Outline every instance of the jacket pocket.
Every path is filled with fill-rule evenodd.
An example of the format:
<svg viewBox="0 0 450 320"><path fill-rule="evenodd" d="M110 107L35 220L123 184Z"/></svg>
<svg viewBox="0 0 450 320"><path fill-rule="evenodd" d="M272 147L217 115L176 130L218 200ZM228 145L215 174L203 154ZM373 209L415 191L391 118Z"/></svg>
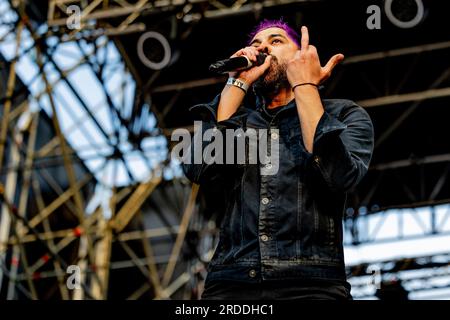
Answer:
<svg viewBox="0 0 450 320"><path fill-rule="evenodd" d="M327 216L328 224L327 228L328 238L329 245L334 248L336 244L335 237L335 222L333 218L334 217Z"/></svg>
<svg viewBox="0 0 450 320"><path fill-rule="evenodd" d="M337 251L336 242L336 230L335 221L332 216L327 215L319 208L317 202L313 201L314 227L314 235L315 243L312 245L316 247L314 251L321 254L318 255L324 254L328 255Z"/></svg>

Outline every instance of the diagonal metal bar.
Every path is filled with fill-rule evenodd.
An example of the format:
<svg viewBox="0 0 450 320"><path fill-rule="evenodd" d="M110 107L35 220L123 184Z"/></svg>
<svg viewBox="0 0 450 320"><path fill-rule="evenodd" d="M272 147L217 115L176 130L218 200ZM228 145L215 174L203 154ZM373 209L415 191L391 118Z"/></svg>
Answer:
<svg viewBox="0 0 450 320"><path fill-rule="evenodd" d="M151 278L154 290L154 294L156 298L161 298L159 297L165 298L161 285L154 255L154 252L151 243L149 239L145 238L143 218L141 209L139 212L137 216L140 220L141 228L140 232L141 236L140 238L144 249L145 257L147 264L149 277Z"/></svg>
<svg viewBox="0 0 450 320"><path fill-rule="evenodd" d="M32 173L30 169L24 171L23 178L23 183L19 198L18 215L25 216L27 207L31 183ZM33 159L37 133L37 121L32 119L29 129L29 136L27 146L25 163L29 166ZM29 275L30 273L26 252L20 237L17 237L18 243L13 249L12 255L13 257L13 261L18 261L20 256L26 273ZM28 278L27 280L33 299L37 299L37 291L31 278ZM15 296L15 285L10 282L7 295L9 301L11 299ZM22 226L20 221L15 220L14 234L21 234ZM14 276L18 273L18 264L12 264L10 273ZM17 133L19 141L23 142L24 136L23 132Z"/></svg>
<svg viewBox="0 0 450 320"><path fill-rule="evenodd" d="M199 188L199 184L193 184L190 196L184 213L181 221L178 235L172 250L170 258L164 274L162 283L164 287L167 287L172 277L178 257L182 248L182 247L191 218L194 212L196 200Z"/></svg>
<svg viewBox="0 0 450 320"><path fill-rule="evenodd" d="M4 104L3 109L2 119L0 129L0 171L2 167L5 148L6 136L8 125L9 119L9 115L12 105L12 94L15 87L16 81L16 65L17 61L15 60L11 62L9 69L9 76L7 85L6 96L7 98ZM16 41L15 56L17 56L20 48L21 38L24 25L22 19L18 24Z"/></svg>
<svg viewBox="0 0 450 320"><path fill-rule="evenodd" d="M69 296L68 289L64 280L64 278L61 274L63 273L62 266L58 260L53 260L53 265L55 270L57 274L58 286L61 296L63 300L68 300ZM33 189L35 196L37 207L39 211L43 210L45 206L40 187L38 179L33 179L32 184ZM44 232L48 234L53 234L48 219L45 219L43 222ZM50 248L54 251L56 251L55 241L51 238L45 240L49 248ZM73 230L70 231L73 233Z"/></svg>
<svg viewBox="0 0 450 320"><path fill-rule="evenodd" d="M419 106L423 100L418 100L413 103L410 107L406 109L404 113L386 130L382 133L375 143L375 148L378 148L396 129L415 111ZM447 68L431 85L429 88L430 90L436 88L447 79L450 77L450 68Z"/></svg>
<svg viewBox="0 0 450 320"><path fill-rule="evenodd" d="M27 218L21 216L17 214L17 209L13 206L9 200L5 198L2 188L0 188L0 200L6 205L11 216L18 220L20 220L24 225L26 229L31 230L37 237L38 242L46 248L49 254L49 258L56 258L62 264L63 268L67 268L67 264L64 260L58 253L53 251L52 249L48 247L46 242L38 237L38 233L35 228L31 227ZM93 298L88 288L82 283L81 284L85 292L88 297Z"/></svg>
<svg viewBox="0 0 450 320"><path fill-rule="evenodd" d="M145 183L140 184L122 207L114 218L110 222L111 227L118 233L122 231L130 221L137 212L146 199L161 181L161 177L154 177L154 178Z"/></svg>

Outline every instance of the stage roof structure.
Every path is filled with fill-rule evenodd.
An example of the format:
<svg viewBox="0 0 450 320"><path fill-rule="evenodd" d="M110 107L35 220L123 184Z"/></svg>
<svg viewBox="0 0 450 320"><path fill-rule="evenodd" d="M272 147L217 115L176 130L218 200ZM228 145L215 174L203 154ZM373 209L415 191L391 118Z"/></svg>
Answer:
<svg viewBox="0 0 450 320"><path fill-rule="evenodd" d="M345 223L351 232L350 244L369 242L360 229L369 220L369 216L382 213L389 209L433 207L450 202L450 149L448 124L450 96L450 37L446 6L443 1L406 0L349 2L325 0L158 0L50 0L22 1L8 1L16 17L0 15L0 24L9 31L0 35L0 43L12 35L16 43L23 46L11 61L0 61L12 66L12 73L1 69L0 100L3 125L6 114L11 121L10 128L16 126L18 117L12 106L21 106L28 96L30 101L39 101L44 96L51 100L54 95L52 81L62 82L87 115L87 121L98 129L107 148L92 146L101 161L118 163L129 185L112 186L110 218L101 217L102 208L98 207L90 221L92 233L99 232L95 246L88 235L77 234L83 239L79 255L85 269L98 279L89 290L94 298L106 298L109 274L89 267L88 251L107 250L99 258L102 263L115 265L111 259L114 235L120 239L122 232L145 231L145 223L136 222L143 208L150 206L152 192L170 193L174 186L160 177L160 171L171 166L167 154L151 162L145 151L148 138L162 138L170 148L170 135L174 129L182 127L190 129L196 116L188 111L191 106L212 100L223 88L227 77L210 73L208 67L211 63L227 57L245 45L250 31L261 18L283 18L294 27L309 26L311 43L315 45L323 62L336 53L343 53L346 58L336 69L321 91L324 98L344 98L354 100L368 111L373 121L375 130L375 149L369 172L360 185L349 196ZM132 297L141 297L151 289L156 291L149 296L158 297L173 293L188 281L187 275L176 268L176 259L173 254L165 257L158 267L165 276L157 282L154 257L145 243L152 244L150 240L132 248L121 246L119 258L127 256L139 272L145 275L150 284L130 293ZM183 241L194 234L189 232L190 219L197 214L204 214L196 223L198 234L212 227L204 220L221 215L204 198L208 190L197 190L195 185L187 199L181 200L179 211L164 207L183 228L165 231L171 238L166 251L180 253ZM112 129L108 131L69 75L82 68L89 69L101 85L100 90L106 101L107 112L111 117ZM15 87L17 77L14 68L21 56L32 52L43 80L48 77L47 90L34 96L23 86ZM112 43L119 54L120 66L133 81L131 103L116 99L107 81L115 73L107 68L115 63L107 59L106 48ZM82 53L79 63L64 71L55 60L56 49L72 43ZM1 130L0 171L4 178L11 173L11 152L7 147L13 143L7 130ZM88 162L81 156L71 158L67 155L79 152L71 149L70 140L60 139L62 146L58 150L54 144L58 164L65 158L65 170L70 174L69 162ZM136 170L126 159L131 152L142 160L149 175L144 179L137 179ZM425 228L423 236L444 233L434 212L429 216L431 228ZM401 264L405 268L429 268L434 266L429 258L424 264L419 256L412 264ZM368 275L368 264L350 268L348 273L356 277ZM184 177L176 177L173 182L182 194L187 194ZM75 191L67 197L69 205L81 210ZM378 11L381 28L375 30L369 20ZM20 36L26 33L34 41L29 47ZM51 112L41 110L40 116L53 121ZM53 122L55 135L63 138L64 132L58 132L57 122ZM3 241L17 249L17 241L11 238ZM167 149L152 145L158 153L169 153ZM74 175L68 174L69 180L73 191ZM90 165L79 167L94 174ZM205 261L198 264L186 264L198 269ZM13 206L18 199L5 199ZM386 268L386 273L394 273L399 270ZM128 86L129 79L124 79L123 89ZM157 119L154 126L149 125L151 118ZM129 199L135 199L139 205L133 206ZM440 221L447 221L448 211ZM143 214L144 222L152 216ZM9 263L15 263L10 252ZM119 145L126 142L126 149Z"/></svg>

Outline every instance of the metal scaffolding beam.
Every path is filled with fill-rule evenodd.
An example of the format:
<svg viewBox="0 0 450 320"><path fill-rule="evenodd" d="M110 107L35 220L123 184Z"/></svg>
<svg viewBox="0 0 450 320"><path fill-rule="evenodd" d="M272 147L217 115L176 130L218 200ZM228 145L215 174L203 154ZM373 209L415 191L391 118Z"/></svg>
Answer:
<svg viewBox="0 0 450 320"><path fill-rule="evenodd" d="M142 105L147 104L158 122L158 130L168 138L174 129L165 128L167 116L179 101L183 91L224 83L225 77L214 77L152 86L163 71L156 71L142 81L135 76L137 91L131 111L125 108L125 78L121 86L122 101L118 103L107 84L105 68L112 62L99 56L100 51L106 52L112 41L103 35L122 35L132 32L143 32L151 24L142 18L163 12L172 14L174 23L181 21L186 24L244 14L258 15L265 9L289 4L315 2L290 0L240 1L229 2L198 0L153 1L101 0L50 0L45 32L39 31L24 11L25 1L14 1L21 5L13 9L18 17L16 24L0 41L14 35L16 46L9 66L6 90L1 100L3 104L0 134L0 178L5 183L0 185L1 218L0 229L0 289L6 288L6 298L46 299L39 287L39 281L53 281L55 296L62 299L108 299L114 292L110 290L116 279L115 273L124 270L140 275L141 282L125 294L128 299L166 299L180 297L179 292L184 287L192 290L191 298L198 298L206 265L215 245L218 228L201 217L198 185L187 185L184 180L173 180L178 189L168 190L162 172L168 165L168 157L152 168L154 161L139 144L143 136L151 134L144 129L149 114L142 113ZM364 215L358 211L344 221L351 234L349 245L387 242L450 234L443 226L450 216L449 211L439 219L434 211L425 219L416 214L413 218L421 230L415 234L405 236L404 212L397 215L395 221L397 232L393 237L380 239L379 235L386 223L385 213L379 213L381 218L373 226L376 213ZM450 87L446 87L450 69L443 72L429 87L413 92L399 94L404 78L395 90L381 92L366 75L362 75L374 94L357 102L367 108L409 102L414 102L377 140L377 146L387 140L423 100L450 97ZM399 186L411 200L407 207L448 203L450 199L436 201L437 196L444 187L450 171L450 154L443 153L376 164L369 169L373 172L383 173L419 165L442 164L442 174L435 180L429 193L422 197L402 180ZM450 41L444 41L347 57L343 63L345 67L375 61L450 49ZM31 53L32 61L40 71L28 86L41 83L45 89L29 94L28 99L16 106L17 65L21 57ZM90 69L106 100L95 107L91 106L72 80L72 75L82 68ZM72 41L82 57L70 68L64 69L56 62L55 53L64 41ZM128 152L119 147L121 139L125 140L131 153L138 153L150 175L139 182L131 165L127 161ZM109 191L107 205L103 202L89 212L85 192L94 183ZM108 164L117 178L120 164L129 178L129 185L118 189L114 178L111 185L94 179L100 172L105 174ZM54 135L40 147L36 147L39 123L49 119ZM68 5L77 5L80 9L81 29L68 30ZM71 290L67 285L67 268L73 264L80 268L80 289ZM62 83L86 115L79 116L71 108L70 102L57 94L56 89ZM72 150L68 137L79 128L87 143L82 151ZM30 111L30 101L35 101L42 109L41 100L47 100L52 114L46 120L41 113ZM90 172L79 174L76 169L93 158L102 162ZM102 108L106 108L113 132L108 132L96 112ZM70 129L62 130L60 109L76 120ZM386 276L414 268L411 261L405 261L399 270L387 270L388 262L384 263ZM349 269L354 277L370 276L366 264ZM156 110L153 97L170 96L169 101L160 111ZM93 125L104 142L98 144L85 127L87 122ZM381 184L375 182L360 204L368 203ZM20 128L18 122L26 112L31 114L28 125ZM61 169L66 180L64 184L52 173L54 168ZM209 245L193 245L188 238L194 235ZM66 213L73 226L58 226L65 218ZM90 157L82 157L83 150L95 153ZM123 62L125 73L134 67ZM129 59L123 46L121 60ZM413 279L427 282L433 276ZM163 207L156 199L172 204ZM64 253L72 250L72 256L68 259ZM363 236L361 230L373 230ZM40 252L38 258L32 252ZM23 39L29 33L31 38Z"/></svg>

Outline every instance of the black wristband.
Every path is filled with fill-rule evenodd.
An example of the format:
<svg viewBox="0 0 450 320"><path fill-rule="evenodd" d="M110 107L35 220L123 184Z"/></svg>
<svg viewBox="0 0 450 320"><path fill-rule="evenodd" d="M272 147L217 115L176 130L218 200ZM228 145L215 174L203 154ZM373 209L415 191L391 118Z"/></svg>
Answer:
<svg viewBox="0 0 450 320"><path fill-rule="evenodd" d="M308 83L303 83L297 84L292 87L292 91L294 92L295 88L299 86L307 85L311 85L316 87L317 89L318 87L318 85L313 83L307 82Z"/></svg>

